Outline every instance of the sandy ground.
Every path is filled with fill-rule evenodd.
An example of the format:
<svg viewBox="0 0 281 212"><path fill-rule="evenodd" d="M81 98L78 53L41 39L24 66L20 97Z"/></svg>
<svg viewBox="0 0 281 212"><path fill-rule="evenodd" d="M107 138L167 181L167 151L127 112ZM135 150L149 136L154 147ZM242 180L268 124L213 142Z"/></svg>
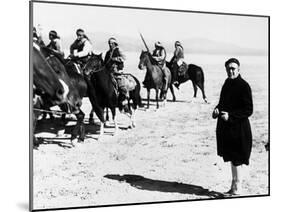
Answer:
<svg viewBox="0 0 281 212"><path fill-rule="evenodd" d="M197 64L202 66L205 72L206 84L206 95L211 103L205 104L202 99L200 90L196 100L192 101L193 89L190 81L181 85L180 90L176 90L177 102L168 101L166 105L157 110L155 108L155 102L151 102L149 110L139 109L136 116L137 126L133 129L127 129L129 122L128 117L118 113L118 121L120 128L118 135L112 136L113 128L112 122L106 127L104 139L100 142L96 140L98 131L98 119L95 126L87 123L88 113L91 109L88 99L84 99L82 108L87 115L86 120L87 137L85 142L73 148L69 148L69 130L71 126L67 127L64 135L56 136L58 127L49 121L39 123L37 137L44 137L44 143L34 150L34 209L74 207L163 201L220 198L222 193L229 189L231 178L230 166L217 156L215 134L216 120L211 119L211 113L218 100L220 90L225 78L222 59L218 58L214 61L204 60L195 55L192 59ZM268 142L268 91L266 62L260 60L256 58L243 58L244 66L240 67L248 70L243 75L253 88L254 112L250 119L253 133L253 147L249 165L243 168L244 179L242 196L268 194L268 152L265 151L264 144ZM127 69L142 81L145 73L136 69L136 61L132 62L129 56ZM143 88L141 92L142 97L146 99L146 92ZM167 99L172 100L169 94ZM154 91L151 98L154 99Z"/></svg>

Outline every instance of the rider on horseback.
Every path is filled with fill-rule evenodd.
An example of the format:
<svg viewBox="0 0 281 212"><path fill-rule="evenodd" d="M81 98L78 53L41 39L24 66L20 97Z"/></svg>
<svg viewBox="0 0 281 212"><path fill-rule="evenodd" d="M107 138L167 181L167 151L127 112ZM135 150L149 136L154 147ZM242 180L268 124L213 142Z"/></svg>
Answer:
<svg viewBox="0 0 281 212"><path fill-rule="evenodd" d="M173 73L173 78L174 84L177 88L179 84L178 79L178 71L179 67L183 64L184 60L183 62L184 56L184 50L180 42L178 41L176 41L175 44L175 49L174 54L171 60L171 64L176 66L176 71L171 72Z"/></svg>
<svg viewBox="0 0 281 212"><path fill-rule="evenodd" d="M120 71L123 70L124 66L124 62L125 58L123 54L121 52L119 48L119 46L116 39L113 37L111 37L108 41L109 46L109 50L106 53L104 62L107 69L108 70L109 70L112 77L112 81L116 89L118 89L117 79L116 78L121 75Z"/></svg>
<svg viewBox="0 0 281 212"><path fill-rule="evenodd" d="M74 42L70 47L70 56L69 56L71 60L79 64L82 69L92 54L92 45L89 39L86 35L83 29L78 29L76 32L77 38Z"/></svg>
<svg viewBox="0 0 281 212"><path fill-rule="evenodd" d="M155 50L153 52L152 57L154 58L158 65L161 69L163 73L164 77L164 90L167 91L168 87L168 75L169 75L168 71L166 67L166 51L163 46L158 40L155 44Z"/></svg>
<svg viewBox="0 0 281 212"><path fill-rule="evenodd" d="M63 52L60 38L57 33L57 32L53 30L49 32L49 38L50 42L47 46L47 48L49 48L55 56L59 57L61 59L65 58L64 57L64 52Z"/></svg>
<svg viewBox="0 0 281 212"><path fill-rule="evenodd" d="M34 42L40 46L45 46L44 42L43 42L41 34L37 32L36 27L33 27L33 42Z"/></svg>

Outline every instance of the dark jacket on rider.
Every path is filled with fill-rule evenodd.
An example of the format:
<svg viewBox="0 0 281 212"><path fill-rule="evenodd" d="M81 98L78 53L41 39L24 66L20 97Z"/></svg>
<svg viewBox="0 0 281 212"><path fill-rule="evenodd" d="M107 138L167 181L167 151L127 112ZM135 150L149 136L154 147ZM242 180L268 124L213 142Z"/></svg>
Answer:
<svg viewBox="0 0 281 212"><path fill-rule="evenodd" d="M76 39L72 45L70 47L70 53L73 54L74 54L74 50L77 50L77 55L75 59L76 60L81 62L85 64L90 56L91 56L92 52L92 46L89 40L85 38L84 38L81 40Z"/></svg>
<svg viewBox="0 0 281 212"><path fill-rule="evenodd" d="M109 49L106 53L105 58L105 62L106 66L110 71L117 72L117 73L121 70L123 69L124 65L124 57L120 50L119 50L118 46L113 47L115 48Z"/></svg>
<svg viewBox="0 0 281 212"><path fill-rule="evenodd" d="M165 66L166 52L164 48L162 47L156 47L155 50L154 50L152 55L154 59L155 59L157 63L161 68Z"/></svg>
<svg viewBox="0 0 281 212"><path fill-rule="evenodd" d="M50 49L53 50L53 53L63 58L64 56L64 52L62 50L61 42L59 38L57 38L52 40L51 40L49 44L46 46Z"/></svg>

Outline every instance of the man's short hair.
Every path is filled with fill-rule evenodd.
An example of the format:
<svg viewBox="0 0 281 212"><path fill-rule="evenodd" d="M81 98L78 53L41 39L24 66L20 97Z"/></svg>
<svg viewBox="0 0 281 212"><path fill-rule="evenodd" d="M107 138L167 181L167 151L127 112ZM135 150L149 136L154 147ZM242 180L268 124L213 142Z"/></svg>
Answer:
<svg viewBox="0 0 281 212"><path fill-rule="evenodd" d="M228 59L225 63L225 67L226 67L231 63L236 63L239 67L240 65L240 63L238 59L234 58L232 58Z"/></svg>
<svg viewBox="0 0 281 212"><path fill-rule="evenodd" d="M85 33L83 29L80 28L76 30L76 34L78 34L80 32L84 34Z"/></svg>

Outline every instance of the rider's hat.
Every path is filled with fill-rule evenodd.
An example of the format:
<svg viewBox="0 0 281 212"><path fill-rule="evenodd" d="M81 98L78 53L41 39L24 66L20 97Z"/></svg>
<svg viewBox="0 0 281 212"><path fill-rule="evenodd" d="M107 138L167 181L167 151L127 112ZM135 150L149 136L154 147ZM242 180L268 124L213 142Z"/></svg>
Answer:
<svg viewBox="0 0 281 212"><path fill-rule="evenodd" d="M163 46L160 41L158 41L155 43L155 47L162 47L163 49Z"/></svg>

